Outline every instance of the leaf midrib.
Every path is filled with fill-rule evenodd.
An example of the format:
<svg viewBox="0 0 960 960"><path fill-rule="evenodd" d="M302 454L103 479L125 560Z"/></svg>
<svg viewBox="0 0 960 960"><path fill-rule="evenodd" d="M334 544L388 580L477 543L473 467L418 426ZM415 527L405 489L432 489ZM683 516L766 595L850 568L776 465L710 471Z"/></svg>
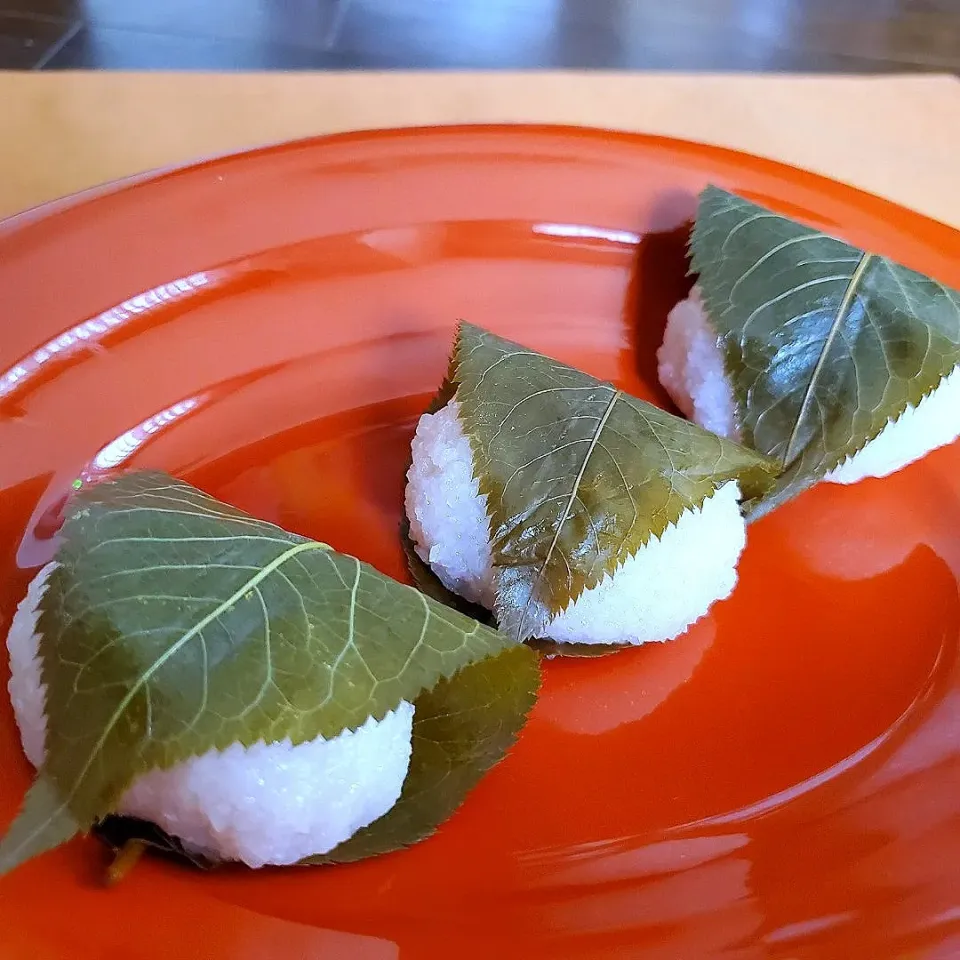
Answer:
<svg viewBox="0 0 960 960"><path fill-rule="evenodd" d="M816 363L806 386L803 398L781 460L784 469L790 464L799 433L814 395L816 386L834 343L852 307L858 290L875 258L875 254L863 253L849 280L838 308L836 316L825 339Z"/></svg>
<svg viewBox="0 0 960 960"><path fill-rule="evenodd" d="M587 467L605 426L611 415L615 405L622 394L620 390L613 390L611 398L599 420L574 482L563 512L558 522L550 545L529 592L525 606L517 627L517 641L523 641L523 628L527 618L528 612L544 574L557 547L562 529L570 515L574 503L577 499L580 485Z"/></svg>

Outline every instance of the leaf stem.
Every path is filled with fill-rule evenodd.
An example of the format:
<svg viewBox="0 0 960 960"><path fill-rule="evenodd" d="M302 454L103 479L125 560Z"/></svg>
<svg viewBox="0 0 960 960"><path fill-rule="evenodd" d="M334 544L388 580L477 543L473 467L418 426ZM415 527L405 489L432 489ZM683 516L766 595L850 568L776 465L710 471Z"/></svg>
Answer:
<svg viewBox="0 0 960 960"><path fill-rule="evenodd" d="M112 886L123 880L136 865L144 853L147 845L141 840L132 839L126 842L116 854L107 870L106 881L108 886Z"/></svg>

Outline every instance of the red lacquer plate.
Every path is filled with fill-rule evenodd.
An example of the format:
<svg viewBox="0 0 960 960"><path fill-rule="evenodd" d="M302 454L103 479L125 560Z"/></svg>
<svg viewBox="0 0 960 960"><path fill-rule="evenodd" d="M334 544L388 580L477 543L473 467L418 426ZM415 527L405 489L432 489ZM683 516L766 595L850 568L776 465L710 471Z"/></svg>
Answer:
<svg viewBox="0 0 960 960"><path fill-rule="evenodd" d="M104 851L95 840L77 841L0 879L0 955L5 960L185 960L534 958L946 960L960 955L960 601L960 446L954 445L886 480L817 488L751 528L736 594L677 641L594 660L549 662L539 703L517 747L434 838L403 852L349 867L199 873L162 861L143 862L116 888L103 886ZM653 357L668 309L687 292L684 222L707 181L736 190L960 287L960 234L846 187L757 158L672 140L561 128L483 127L364 133L296 143L202 163L40 209L0 225L0 617L5 627L35 568L49 559L58 508L74 477L149 465L176 473L234 504L405 576L397 534L407 451L416 418L441 380L456 318L463 317L664 404ZM0 705L0 822L11 819L29 781L6 696Z"/></svg>

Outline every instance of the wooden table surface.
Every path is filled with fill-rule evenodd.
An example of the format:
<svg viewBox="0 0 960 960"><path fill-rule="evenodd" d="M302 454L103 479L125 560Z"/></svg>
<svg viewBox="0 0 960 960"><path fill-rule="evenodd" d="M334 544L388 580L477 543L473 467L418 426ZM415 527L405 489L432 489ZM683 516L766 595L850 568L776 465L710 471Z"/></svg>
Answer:
<svg viewBox="0 0 960 960"><path fill-rule="evenodd" d="M0 68L239 69L449 68L468 69L570 68L853 72L960 71L960 0L0 0Z"/></svg>
<svg viewBox="0 0 960 960"><path fill-rule="evenodd" d="M158 74L0 72L0 216L112 179L264 143L343 130L385 126L498 121L568 123L646 131L721 144L778 159L831 176L960 227L960 191L957 158L960 154L960 80L947 76L878 77L874 78L648 74L507 73L457 74L416 73Z"/></svg>

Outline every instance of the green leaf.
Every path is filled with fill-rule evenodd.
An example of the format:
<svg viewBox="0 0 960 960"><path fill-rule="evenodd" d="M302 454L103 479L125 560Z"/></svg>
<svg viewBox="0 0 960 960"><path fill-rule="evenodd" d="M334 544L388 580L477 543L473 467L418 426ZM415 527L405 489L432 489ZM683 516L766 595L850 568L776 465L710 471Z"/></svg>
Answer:
<svg viewBox="0 0 960 960"><path fill-rule="evenodd" d="M492 657L466 667L449 680L441 681L433 690L422 694L416 703L411 764L399 801L388 813L325 856L309 858L305 863L341 863L389 852L427 837L458 808L464 797L513 744L536 697L540 680L539 659L535 652L520 644Z"/></svg>
<svg viewBox="0 0 960 960"><path fill-rule="evenodd" d="M409 534L409 520L405 518L401 521L400 535L409 573L416 587L428 596L481 622L495 627L496 623L492 612L463 598L449 590L416 552ZM624 647L619 644L599 644L560 642L547 639L530 638L525 642L543 657L597 658L621 651Z"/></svg>
<svg viewBox="0 0 960 960"><path fill-rule="evenodd" d="M413 747L410 768L397 804L386 814L329 853L304 859L303 866L344 863L401 849L430 836L457 809L467 794L512 746L535 701L540 681L539 658L527 646L515 645L500 654L465 667L448 680L441 680L433 690L422 694L417 701L413 725ZM152 823L129 817L109 816L93 830L116 853L131 841L141 842L162 853L203 869L212 869L223 862L188 852L179 842Z"/></svg>
<svg viewBox="0 0 960 960"><path fill-rule="evenodd" d="M706 310L717 331L736 399L743 442L776 459L784 470L773 490L751 506L752 517L760 516L810 486L880 433L886 423L933 390L960 360L960 293L880 256L863 251L713 186L703 192L690 246Z"/></svg>
<svg viewBox="0 0 960 960"><path fill-rule="evenodd" d="M76 836L83 828L64 804L57 789L41 774L30 787L20 812L0 844L0 874L6 873L25 861L55 848Z"/></svg>
<svg viewBox="0 0 960 960"><path fill-rule="evenodd" d="M725 482L737 480L746 497L760 496L770 485L777 465L759 454L717 436L577 370L467 324L461 324L451 367L461 419L473 450L481 492L487 496L497 597L497 616L501 629L519 639L543 636L551 619L584 591L612 573L653 536L658 536L688 509L697 508Z"/></svg>
<svg viewBox="0 0 960 960"><path fill-rule="evenodd" d="M62 531L64 539L40 611L42 677L47 686L48 748L46 761L21 813L0 845L0 862L7 868L64 840L68 829L84 831L111 810L134 778L148 769L168 767L213 748L289 738L294 744L356 728L370 715L379 719L402 700L413 701L462 668L511 647L510 639L388 578L355 559L251 517L165 474L136 473L82 490L72 502Z"/></svg>
<svg viewBox="0 0 960 960"><path fill-rule="evenodd" d="M400 538L409 573L415 586L430 597L483 623L496 628L496 620L492 612L459 596L448 589L416 552L410 533L409 519L404 515L400 527ZM615 644L560 643L550 640L533 638L525 642L543 657L597 658L620 651L623 645ZM425 413L435 413L451 400L455 392L455 385L447 378Z"/></svg>

